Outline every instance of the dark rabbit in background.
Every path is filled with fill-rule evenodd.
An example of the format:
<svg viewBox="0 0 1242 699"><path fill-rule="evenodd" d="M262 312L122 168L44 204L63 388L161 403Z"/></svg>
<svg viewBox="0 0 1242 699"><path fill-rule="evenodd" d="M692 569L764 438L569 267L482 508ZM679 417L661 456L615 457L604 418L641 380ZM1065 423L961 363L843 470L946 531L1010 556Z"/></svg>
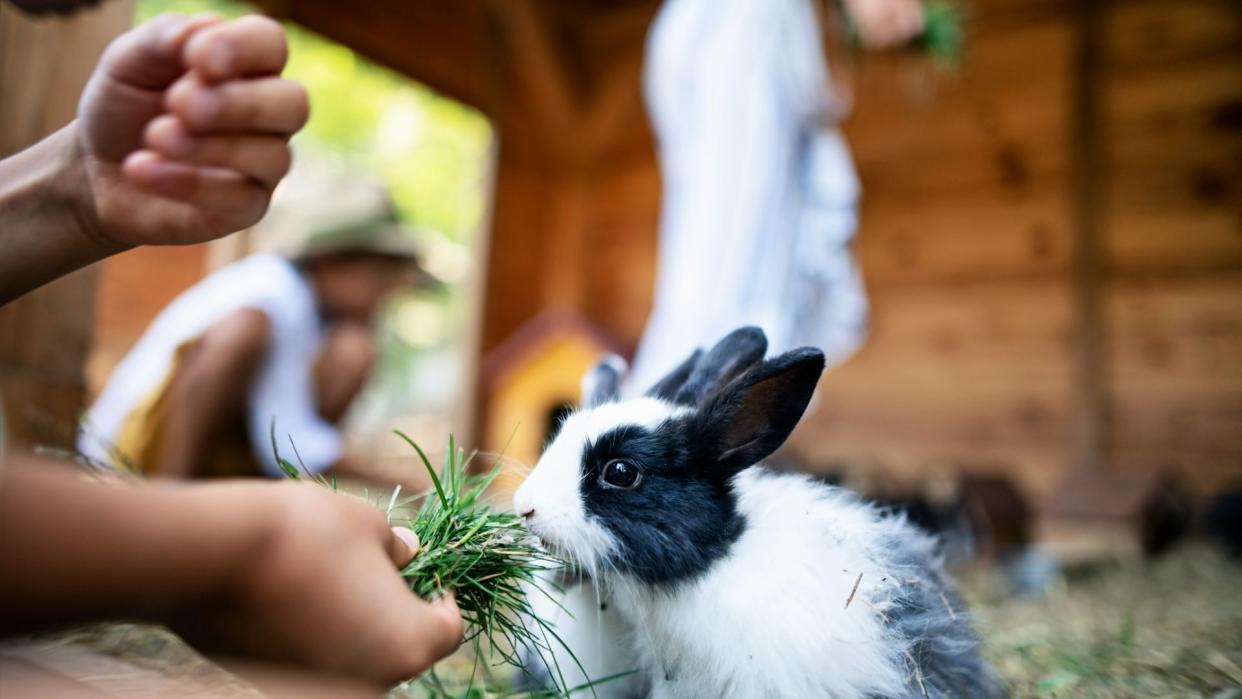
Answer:
<svg viewBox="0 0 1242 699"><path fill-rule="evenodd" d="M561 652L557 665L570 684L633 670L630 675L594 688L599 697L994 697L1006 694L978 653L978 642L965 609L942 568L935 541L897 517L865 503L851 493L804 476L772 471L759 464L786 440L807 407L825 365L822 352L807 347L765 360L766 337L754 327L732 332L707 353L696 352L641 398L620 401L618 390L624 365L617 357L604 360L584 381L584 407L567 418L514 498L516 508L545 546L572 561L587 582L566 592L561 608L547 609L578 661Z"/></svg>

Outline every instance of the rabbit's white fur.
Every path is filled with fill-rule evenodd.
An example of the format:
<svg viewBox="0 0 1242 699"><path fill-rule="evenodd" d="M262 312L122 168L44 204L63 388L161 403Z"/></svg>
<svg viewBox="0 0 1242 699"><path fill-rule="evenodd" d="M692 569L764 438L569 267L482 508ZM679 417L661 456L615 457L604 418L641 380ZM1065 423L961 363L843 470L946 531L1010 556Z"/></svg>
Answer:
<svg viewBox="0 0 1242 699"><path fill-rule="evenodd" d="M748 526L727 557L715 564L705 576L668 590L605 574L597 593L587 584L566 593L573 619L559 612L558 632L572 637L571 645L590 677L597 678L634 668L647 683L651 699L705 697L818 697L907 696L907 646L885 628L885 614L904 584L919 584L885 568L881 547L897 535L908 541L912 533L898 518L878 518L875 510L842 491L825 487L802 476L779 474L755 467L738 474L732 481ZM626 681L603 683L595 691L600 698L634 696L635 677ZM563 651L558 657L571 687L583 681L582 674ZM915 543L931 554L932 541L919 535Z"/></svg>
<svg viewBox="0 0 1242 699"><path fill-rule="evenodd" d="M610 585L620 613L634 620L633 647L651 682L650 697L822 697L899 696L906 692L903 650L885 630L882 620L896 584L877 559L879 522L871 509L798 476L766 473L753 467L736 476L733 483L748 526L729 554L700 579L669 591L625 583Z"/></svg>
<svg viewBox="0 0 1242 699"><path fill-rule="evenodd" d="M604 678L614 678L595 686L593 699L629 699L643 696L645 681L643 675L637 672L638 663L631 646L632 626L617 611L615 604L601 602L602 593L589 583L572 585L559 594L546 578L541 584L543 592L528 589L528 600L534 614L550 623L561 641L550 640L550 649L542 649L538 655L527 649L526 656L529 671L535 673L536 689L543 689L541 675L553 679L561 686L567 688L581 687ZM573 697L592 697L590 688L574 692ZM572 649L572 657L564 648Z"/></svg>
<svg viewBox="0 0 1242 699"><path fill-rule="evenodd" d="M817 697L902 696L908 689L906 646L885 624L885 613L904 585L920 583L886 567L887 547L897 539L933 558L933 542L895 517L885 517L847 492L825 486L804 476L774 472L757 465L741 472L731 482L747 527L727 555L702 576L683 585L654 587L598 567L614 543L609 532L586 516L578 487L579 445L625 423L652 427L686 409L654 398L644 399L608 404L569 416L556 440L514 498L518 512L536 508L544 540L563 542L572 558L587 568L599 591L583 586L566 593L573 619L546 603L541 611L554 619L592 679L635 668L650 684L650 697ZM563 653L557 657L571 687L585 680L572 659ZM631 682L605 683L595 690L601 697L629 695ZM636 667L623 668L632 657Z"/></svg>

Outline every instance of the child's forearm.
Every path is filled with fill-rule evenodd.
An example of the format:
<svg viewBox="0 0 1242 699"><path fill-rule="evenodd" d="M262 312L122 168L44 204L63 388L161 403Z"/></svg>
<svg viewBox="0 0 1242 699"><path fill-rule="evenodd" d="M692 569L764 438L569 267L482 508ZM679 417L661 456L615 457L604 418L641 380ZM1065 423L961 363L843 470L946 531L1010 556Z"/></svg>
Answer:
<svg viewBox="0 0 1242 699"><path fill-rule="evenodd" d="M398 571L414 557L415 547L390 529L385 515L370 503L306 484L235 481L206 485L107 485L91 481L62 463L29 461L9 462L0 474L0 635L95 619L135 618L167 624L201 650L290 662L391 684L415 676L459 645L463 632L461 615L449 596L430 604L413 595Z"/></svg>
<svg viewBox="0 0 1242 699"><path fill-rule="evenodd" d="M76 144L77 123L75 122L29 148L0 162L0 249L5 251L0 257L0 306L58 277L123 249L121 245L92 235L81 212L88 188L81 156Z"/></svg>
<svg viewBox="0 0 1242 699"><path fill-rule="evenodd" d="M92 619L125 618L164 621L188 604L227 589L233 575L248 568L250 560L262 547L268 512L255 488L226 485L193 488L167 485L114 486L93 481L64 464L20 458L5 465L0 480L0 634Z"/></svg>

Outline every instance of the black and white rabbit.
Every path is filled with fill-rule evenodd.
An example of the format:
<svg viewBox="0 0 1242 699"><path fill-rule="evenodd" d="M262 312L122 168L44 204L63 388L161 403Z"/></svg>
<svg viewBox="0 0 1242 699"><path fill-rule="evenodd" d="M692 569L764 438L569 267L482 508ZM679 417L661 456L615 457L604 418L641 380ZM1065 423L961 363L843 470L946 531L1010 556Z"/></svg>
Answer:
<svg viewBox="0 0 1242 699"><path fill-rule="evenodd" d="M696 352L643 397L619 402L617 388L623 367L613 357L594 370L583 408L568 417L514 497L514 506L543 544L570 559L591 583L570 591L565 601L575 617L561 616L556 626L592 678L630 669L636 674L595 688L598 696L701 697L995 697L1005 693L981 658L965 610L943 571L933 539L845 491L806 477L769 470L759 463L783 443L802 416L825 365L821 351L804 347L765 361L766 337L755 327L732 332L708 353ZM573 660L563 659L561 671L574 667Z"/></svg>

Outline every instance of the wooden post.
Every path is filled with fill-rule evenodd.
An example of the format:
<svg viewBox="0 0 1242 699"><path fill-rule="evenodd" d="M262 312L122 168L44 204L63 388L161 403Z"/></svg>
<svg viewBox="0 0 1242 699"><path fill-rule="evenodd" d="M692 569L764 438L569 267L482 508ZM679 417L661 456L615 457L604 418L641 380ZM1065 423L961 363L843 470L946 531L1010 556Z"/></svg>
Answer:
<svg viewBox="0 0 1242 699"><path fill-rule="evenodd" d="M1109 434L1109 397L1107 367L1105 363L1107 340L1102 295L1104 269L1100 262L1100 232L1104 169L1104 138L1100 94L1103 0L1082 0L1076 7L1076 53L1071 100L1070 147L1073 242L1071 281L1073 305L1074 389L1072 459L1073 469L1080 474L1099 472L1106 466Z"/></svg>
<svg viewBox="0 0 1242 699"><path fill-rule="evenodd" d="M0 308L0 394L3 398L9 437L15 442L71 446L84 399L83 365L89 345L96 272L87 268ZM133 0L114 0L67 18L32 18L0 2L0 158L20 151L73 120L79 95L106 44L132 24Z"/></svg>

